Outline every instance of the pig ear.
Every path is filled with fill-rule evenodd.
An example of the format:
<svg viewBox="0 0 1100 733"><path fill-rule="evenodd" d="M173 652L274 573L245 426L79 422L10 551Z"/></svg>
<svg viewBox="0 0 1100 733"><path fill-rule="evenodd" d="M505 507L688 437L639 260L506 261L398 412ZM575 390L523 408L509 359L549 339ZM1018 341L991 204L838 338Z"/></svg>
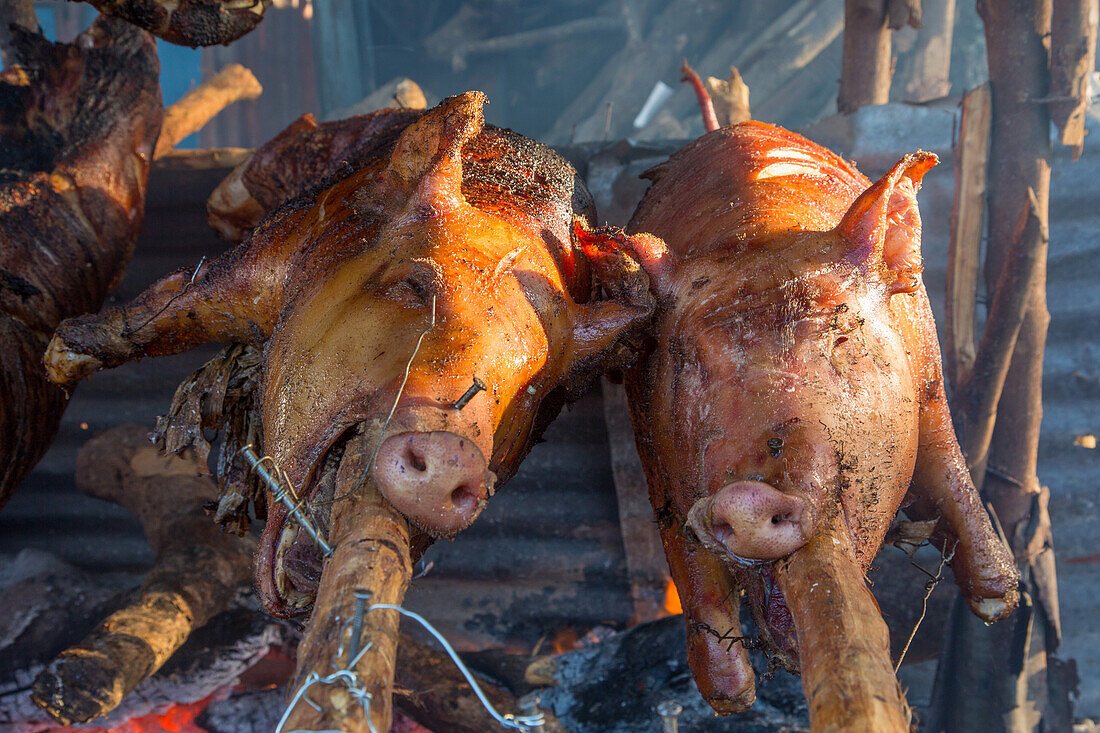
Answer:
<svg viewBox="0 0 1100 733"><path fill-rule="evenodd" d="M880 274L890 294L915 291L919 286L922 263L920 246L921 222L915 194L925 173L939 161L936 155L922 151L907 156L897 163L891 170L868 189L852 204L837 228L853 256L867 263L870 269Z"/></svg>
<svg viewBox="0 0 1100 733"><path fill-rule="evenodd" d="M649 234L628 234L619 227L609 226L591 229L583 219L576 217L574 221L573 234L574 244L580 248L595 268L598 284L609 292L622 285L623 263L613 264L624 258L632 260L649 279L648 287L656 296L666 293L674 263L674 256L661 239ZM601 277L601 263L605 265L605 276Z"/></svg>
<svg viewBox="0 0 1100 733"><path fill-rule="evenodd" d="M425 206L437 210L444 210L467 204L461 193L462 173L462 147L480 133L484 125L483 107L487 97L480 91L471 91L444 100L401 133L390 159L378 182L360 203L362 207L381 213L395 214L412 206Z"/></svg>
<svg viewBox="0 0 1100 733"><path fill-rule="evenodd" d="M659 260L665 248L660 240L648 235L628 235L615 226L591 230L581 218L574 220L574 240L590 261L596 282L608 298L582 304L579 318L573 333L572 353L575 366L598 373L624 366L633 359L633 348L627 343L639 338L656 311L656 301L650 290L650 279L640 262L647 257Z"/></svg>

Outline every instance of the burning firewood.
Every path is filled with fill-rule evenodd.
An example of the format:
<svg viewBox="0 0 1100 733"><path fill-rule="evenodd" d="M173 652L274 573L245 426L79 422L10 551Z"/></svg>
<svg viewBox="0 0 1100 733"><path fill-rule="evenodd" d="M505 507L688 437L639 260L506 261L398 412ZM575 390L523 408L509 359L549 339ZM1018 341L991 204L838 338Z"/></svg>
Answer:
<svg viewBox="0 0 1100 733"><path fill-rule="evenodd" d="M146 429L127 424L90 439L78 457L76 480L82 492L123 505L138 517L157 560L138 589L79 644L61 653L34 682L33 700L63 725L88 721L114 709L135 686L157 670L182 645L192 631L226 608L248 577L255 543L250 537L237 538L222 531L204 514L203 508L217 493L209 478L201 476L206 466L192 454L187 457L164 456L148 442Z"/></svg>

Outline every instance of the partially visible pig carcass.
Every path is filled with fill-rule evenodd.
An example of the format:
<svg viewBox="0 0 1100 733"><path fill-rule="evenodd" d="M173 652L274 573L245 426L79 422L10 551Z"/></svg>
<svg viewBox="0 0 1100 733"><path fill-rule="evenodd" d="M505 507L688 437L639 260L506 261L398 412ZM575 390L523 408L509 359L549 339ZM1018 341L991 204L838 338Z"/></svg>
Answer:
<svg viewBox="0 0 1100 733"><path fill-rule="evenodd" d="M70 44L51 43L36 34L13 27L16 64L0 73L0 344L0 508L45 452L56 432L67 401L65 392L47 380L41 360L53 331L63 319L99 309L109 290L120 283L141 225L149 167L162 118L158 62L152 37L120 20L101 18Z"/></svg>

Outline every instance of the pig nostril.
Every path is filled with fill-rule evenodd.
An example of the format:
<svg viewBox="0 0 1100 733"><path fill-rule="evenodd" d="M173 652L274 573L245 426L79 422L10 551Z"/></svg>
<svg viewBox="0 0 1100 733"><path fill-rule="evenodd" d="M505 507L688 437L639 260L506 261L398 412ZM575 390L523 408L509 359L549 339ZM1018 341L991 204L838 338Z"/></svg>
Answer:
<svg viewBox="0 0 1100 733"><path fill-rule="evenodd" d="M450 495L450 499L454 506L460 511L465 512L473 510L476 506L478 499L477 492L467 485L463 484L454 489Z"/></svg>
<svg viewBox="0 0 1100 733"><path fill-rule="evenodd" d="M424 459L411 445L407 445L405 453L405 463L416 471L419 472L424 472L427 467L426 461Z"/></svg>

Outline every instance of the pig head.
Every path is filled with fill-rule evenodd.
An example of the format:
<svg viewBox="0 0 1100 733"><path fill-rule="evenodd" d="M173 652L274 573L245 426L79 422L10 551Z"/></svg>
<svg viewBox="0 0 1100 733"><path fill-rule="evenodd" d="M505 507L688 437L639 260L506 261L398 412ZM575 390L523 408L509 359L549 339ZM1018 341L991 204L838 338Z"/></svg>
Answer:
<svg viewBox="0 0 1100 733"><path fill-rule="evenodd" d="M589 260L575 244L576 231L590 238L591 201L569 164L541 144L483 124L484 94L470 91L420 115L403 111L404 125L351 172L281 206L266 216L240 245L214 262L167 276L126 307L66 322L59 328L46 359L51 375L61 385L128 359L177 352L207 341L245 342L263 349L262 378L257 389L264 450L314 514L334 501L333 473L321 469L337 460L351 431L363 429L377 437L369 479L419 529L431 536L451 536L474 521L495 487L508 478L565 399L582 392L590 378L619 363L629 350L619 344L647 324L654 306L645 275L627 255L609 249ZM268 609L281 616L301 612L311 604L321 564L320 552L278 504L269 507L256 572ZM609 298L594 302L594 273Z"/></svg>
<svg viewBox="0 0 1100 733"><path fill-rule="evenodd" d="M740 634L739 611L742 592L747 596L766 651L793 672L798 670L795 630L773 573L775 564L839 519L850 535L860 569L866 571L899 507L910 503L921 518L939 516L937 542L953 555L954 574L973 611L989 622L1008 614L1016 603L1017 575L1011 556L994 532L971 482L950 422L933 319L921 278L921 224L915 196L923 174L937 162L932 153L909 154L874 185L836 155L795 134L763 123L749 122L708 133L649 173L654 182L631 221L621 245L632 248L653 280L659 311L649 350L626 377L632 417L670 567L685 610L690 662L703 695L720 714L744 710L754 699L754 678Z"/></svg>

